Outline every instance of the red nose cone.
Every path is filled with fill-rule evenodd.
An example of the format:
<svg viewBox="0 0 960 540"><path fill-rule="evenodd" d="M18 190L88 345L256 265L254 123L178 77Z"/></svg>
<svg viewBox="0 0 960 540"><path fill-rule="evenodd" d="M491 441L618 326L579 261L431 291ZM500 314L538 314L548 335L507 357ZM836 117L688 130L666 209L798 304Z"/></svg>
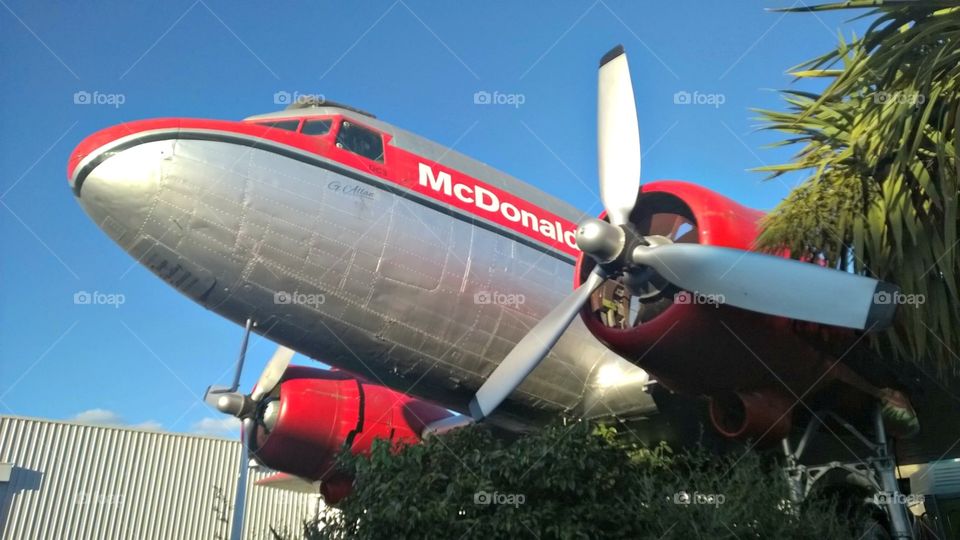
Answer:
<svg viewBox="0 0 960 540"><path fill-rule="evenodd" d="M75 187L77 169L81 162L92 154L96 154L98 150L120 139L154 129L166 129L179 127L181 119L171 118L161 118L159 119L143 120L120 124L97 131L80 142L70 155L67 165L67 178L71 187Z"/></svg>
<svg viewBox="0 0 960 540"><path fill-rule="evenodd" d="M81 161L88 156L96 149L121 137L129 134L122 125L110 127L101 130L88 137L80 142L70 155L70 159L67 162L67 179L72 187L74 179L73 175Z"/></svg>

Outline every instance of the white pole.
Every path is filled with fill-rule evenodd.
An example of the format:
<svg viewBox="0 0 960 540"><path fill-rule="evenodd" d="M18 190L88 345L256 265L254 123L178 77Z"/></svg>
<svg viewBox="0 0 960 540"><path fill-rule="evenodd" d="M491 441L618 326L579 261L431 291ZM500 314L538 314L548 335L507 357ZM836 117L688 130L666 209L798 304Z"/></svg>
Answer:
<svg viewBox="0 0 960 540"><path fill-rule="evenodd" d="M241 441L241 448L240 465L237 477L237 486L234 501L232 523L232 527L230 536L231 540L243 540L245 508L246 488L249 459L246 445L244 441Z"/></svg>

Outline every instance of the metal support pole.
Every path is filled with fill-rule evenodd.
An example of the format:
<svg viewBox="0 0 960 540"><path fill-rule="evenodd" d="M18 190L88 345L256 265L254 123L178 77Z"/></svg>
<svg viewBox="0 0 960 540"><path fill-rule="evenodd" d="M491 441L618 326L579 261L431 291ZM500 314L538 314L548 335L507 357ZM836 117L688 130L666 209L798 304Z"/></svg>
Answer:
<svg viewBox="0 0 960 540"><path fill-rule="evenodd" d="M903 539L912 539L913 535L905 503L906 497L900 492L895 473L893 457L890 453L882 417L881 409L877 405L874 417L877 442L877 454L880 459L875 462L877 471L885 497L886 509L890 522L891 532L894 538Z"/></svg>
<svg viewBox="0 0 960 540"><path fill-rule="evenodd" d="M231 540L242 540L243 536L244 526L246 490L247 479L249 464L249 456L245 440L241 445L240 467L238 472L237 487L234 500L232 522L230 537Z"/></svg>
<svg viewBox="0 0 960 540"><path fill-rule="evenodd" d="M797 458L798 457L791 448L789 435L782 440L782 447L786 460L786 465L783 470L787 480L790 491L790 497L797 509L802 504L804 496L804 475Z"/></svg>

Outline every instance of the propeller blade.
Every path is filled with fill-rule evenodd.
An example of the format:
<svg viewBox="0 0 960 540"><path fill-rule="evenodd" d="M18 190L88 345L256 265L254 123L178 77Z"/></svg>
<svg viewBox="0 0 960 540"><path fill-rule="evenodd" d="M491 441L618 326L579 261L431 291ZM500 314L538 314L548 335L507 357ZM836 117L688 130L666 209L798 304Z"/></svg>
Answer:
<svg viewBox="0 0 960 540"><path fill-rule="evenodd" d="M244 449L253 448L255 445L255 434L256 424L253 417L247 417L242 419L241 424L241 438L243 443ZM244 463L246 465L246 459Z"/></svg>
<svg viewBox="0 0 960 540"><path fill-rule="evenodd" d="M290 363L295 353L293 350L283 346L279 346L265 367L256 385L255 389L251 394L251 399L255 402L259 402L266 395L270 394L283 375Z"/></svg>
<svg viewBox="0 0 960 540"><path fill-rule="evenodd" d="M640 185L641 152L636 107L627 59L623 47L619 45L601 58L598 81L598 161L601 198L610 220L615 225L625 225L637 199Z"/></svg>
<svg viewBox="0 0 960 540"><path fill-rule="evenodd" d="M489 415L508 395L514 391L547 354L567 328L591 294L605 279L596 269L584 283L568 296L539 322L521 339L484 383L469 404L471 415L478 421Z"/></svg>
<svg viewBox="0 0 960 540"><path fill-rule="evenodd" d="M632 255L633 263L650 266L669 282L696 295L712 296L714 301L761 313L824 324L859 329L881 329L892 323L895 307L893 298L899 290L896 286L873 279L798 261L755 252L706 245L677 243L655 246L639 246Z"/></svg>

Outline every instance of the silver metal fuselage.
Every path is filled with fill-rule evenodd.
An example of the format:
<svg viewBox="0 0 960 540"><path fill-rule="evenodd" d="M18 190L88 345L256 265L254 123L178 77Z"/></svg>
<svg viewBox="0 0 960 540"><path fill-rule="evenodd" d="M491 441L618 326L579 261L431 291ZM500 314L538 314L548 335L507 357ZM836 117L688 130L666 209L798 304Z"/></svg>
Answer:
<svg viewBox="0 0 960 540"><path fill-rule="evenodd" d="M239 324L252 316L260 333L309 357L463 413L477 388L532 325L572 289L573 260L569 254L524 239L448 206L322 156L270 143L177 130L159 130L116 139L85 159L87 169L78 190L80 203L96 224L133 257L197 303ZM523 429L564 413L571 417L639 416L656 410L644 388L647 373L603 347L577 319L548 356L490 420L510 429ZM580 220L581 213L529 186L452 151L386 124L339 109L321 108L298 115L343 113L391 134L392 142L458 171L469 167L474 175L570 221ZM290 112L258 117L290 116Z"/></svg>

